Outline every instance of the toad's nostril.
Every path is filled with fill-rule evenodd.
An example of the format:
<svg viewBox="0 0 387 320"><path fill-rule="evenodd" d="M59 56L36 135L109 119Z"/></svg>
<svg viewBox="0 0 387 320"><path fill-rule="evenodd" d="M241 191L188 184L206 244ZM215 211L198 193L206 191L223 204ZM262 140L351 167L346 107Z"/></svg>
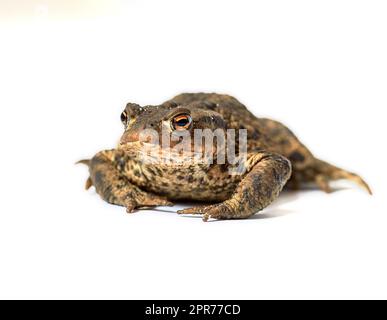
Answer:
<svg viewBox="0 0 387 320"><path fill-rule="evenodd" d="M139 136L138 133L134 132L128 133L130 132L126 132L122 137L120 141L120 145L125 145L126 143L135 142L139 140Z"/></svg>

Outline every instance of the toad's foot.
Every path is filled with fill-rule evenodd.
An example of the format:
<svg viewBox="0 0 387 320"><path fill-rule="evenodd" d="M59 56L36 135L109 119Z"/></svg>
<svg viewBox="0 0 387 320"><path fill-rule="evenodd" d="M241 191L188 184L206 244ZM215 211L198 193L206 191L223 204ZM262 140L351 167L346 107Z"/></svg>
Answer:
<svg viewBox="0 0 387 320"><path fill-rule="evenodd" d="M183 215L186 214L199 214L203 215L203 221L207 222L210 218L217 219L234 219L238 218L238 215L226 201L218 204L209 205L205 206L200 206L179 210L176 212Z"/></svg>
<svg viewBox="0 0 387 320"><path fill-rule="evenodd" d="M345 170L332 165L326 162L317 159L313 173L314 171L314 181L320 189L328 193L332 191L330 184L330 181L341 180L341 179L348 180L358 185L368 192L372 196L372 191L368 184L358 175L354 173ZM311 177L310 180L313 180L313 177Z"/></svg>
<svg viewBox="0 0 387 320"><path fill-rule="evenodd" d="M151 193L141 191L140 193L138 192L134 193L132 192L124 199L122 205L126 207L127 213L133 213L137 209L143 209L148 207L163 206L173 206L173 203L168 200L167 198L161 197Z"/></svg>

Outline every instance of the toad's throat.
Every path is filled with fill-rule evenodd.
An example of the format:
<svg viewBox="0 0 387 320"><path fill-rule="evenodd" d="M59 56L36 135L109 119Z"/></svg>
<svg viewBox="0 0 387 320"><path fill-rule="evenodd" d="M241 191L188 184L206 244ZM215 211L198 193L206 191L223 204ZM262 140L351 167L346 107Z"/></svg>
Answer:
<svg viewBox="0 0 387 320"><path fill-rule="evenodd" d="M155 144L140 142L132 142L130 143L120 144L118 148L122 150L127 154L138 161L145 164L162 165L160 164L169 165L174 165L188 166L196 165L201 166L220 162L216 160L224 159L224 151L214 149L208 150L196 150L190 147L184 148L163 148Z"/></svg>

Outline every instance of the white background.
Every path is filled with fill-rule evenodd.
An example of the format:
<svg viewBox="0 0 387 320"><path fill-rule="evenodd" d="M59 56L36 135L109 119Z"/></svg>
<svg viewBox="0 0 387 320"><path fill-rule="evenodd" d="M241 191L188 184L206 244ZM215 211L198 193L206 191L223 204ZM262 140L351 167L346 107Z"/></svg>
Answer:
<svg viewBox="0 0 387 320"><path fill-rule="evenodd" d="M0 134L1 138L0 177L0 298L203 298L219 299L232 298L387 298L387 243L386 168L387 46L387 6L385 1L117 1L8 1L0 0ZM158 104L180 92L213 91L235 95L258 116L268 116L285 122L317 156L359 173L369 182L376 194L372 197L351 184L341 183L341 190L329 195L314 190L285 194L261 214L249 220L203 223L199 218L181 217L172 212L143 211L127 216L124 209L106 204L93 191L84 191L87 169L73 163L104 149L114 147L123 129L119 117L125 103Z"/></svg>

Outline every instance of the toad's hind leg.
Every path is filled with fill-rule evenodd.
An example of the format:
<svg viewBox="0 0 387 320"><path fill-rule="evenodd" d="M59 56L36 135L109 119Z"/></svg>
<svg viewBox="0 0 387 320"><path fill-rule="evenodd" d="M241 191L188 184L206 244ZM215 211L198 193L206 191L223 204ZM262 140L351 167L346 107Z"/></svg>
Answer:
<svg viewBox="0 0 387 320"><path fill-rule="evenodd" d="M314 159L316 160L309 166L301 171L294 171L293 176L290 182L290 187L295 185L299 185L303 183L314 183L322 190L328 193L330 193L332 190L330 186L330 181L334 181L343 179L351 181L355 183L366 190L369 194L373 194L368 184L358 175L340 168L318 159Z"/></svg>

